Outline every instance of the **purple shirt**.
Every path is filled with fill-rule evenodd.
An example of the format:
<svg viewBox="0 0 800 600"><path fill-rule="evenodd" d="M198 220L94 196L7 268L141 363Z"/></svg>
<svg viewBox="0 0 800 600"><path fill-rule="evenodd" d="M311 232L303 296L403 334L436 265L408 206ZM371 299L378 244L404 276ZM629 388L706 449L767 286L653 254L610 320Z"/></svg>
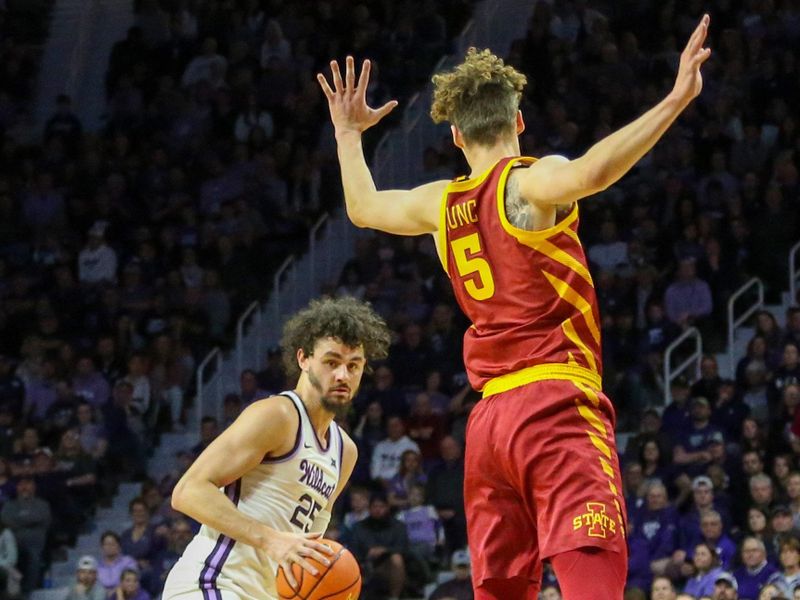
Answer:
<svg viewBox="0 0 800 600"><path fill-rule="evenodd" d="M101 407L107 403L111 395L110 387L106 379L98 371L86 376L76 375L72 382L74 394L84 399L96 408Z"/></svg>
<svg viewBox="0 0 800 600"><path fill-rule="evenodd" d="M98 560L98 567L97 572L98 580L108 591L112 590L119 585L122 573L126 569L131 569L139 572L138 563L131 557L125 554L118 556L114 563L109 563L104 559Z"/></svg>

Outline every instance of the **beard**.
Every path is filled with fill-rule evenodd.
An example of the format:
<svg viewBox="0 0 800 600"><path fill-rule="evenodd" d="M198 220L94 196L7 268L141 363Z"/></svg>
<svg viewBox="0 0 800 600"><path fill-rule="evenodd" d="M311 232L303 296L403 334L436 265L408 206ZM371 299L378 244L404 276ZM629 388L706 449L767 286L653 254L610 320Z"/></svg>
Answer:
<svg viewBox="0 0 800 600"><path fill-rule="evenodd" d="M319 378L314 374L313 369L309 369L308 374L309 381L312 385L320 394L320 402L323 408L337 417L345 417L348 413L352 404L352 400L357 390L352 390L347 400L343 401L328 394L329 390L325 390Z"/></svg>

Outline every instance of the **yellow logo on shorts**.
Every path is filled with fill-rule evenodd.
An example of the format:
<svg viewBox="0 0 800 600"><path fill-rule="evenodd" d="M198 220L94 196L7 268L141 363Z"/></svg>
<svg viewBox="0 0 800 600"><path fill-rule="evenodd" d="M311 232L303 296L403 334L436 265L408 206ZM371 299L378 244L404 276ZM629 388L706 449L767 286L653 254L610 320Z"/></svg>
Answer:
<svg viewBox="0 0 800 600"><path fill-rule="evenodd" d="M586 502L587 512L573 518L573 530L576 531L584 527L588 528L587 533L589 537L607 538L608 532L615 536L616 532L616 522L606 514L606 508L605 504L598 502Z"/></svg>

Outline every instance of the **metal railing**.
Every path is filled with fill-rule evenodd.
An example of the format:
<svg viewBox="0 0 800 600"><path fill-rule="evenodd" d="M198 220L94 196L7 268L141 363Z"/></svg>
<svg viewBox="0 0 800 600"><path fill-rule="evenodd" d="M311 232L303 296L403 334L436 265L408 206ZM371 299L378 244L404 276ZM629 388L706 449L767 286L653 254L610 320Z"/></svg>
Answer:
<svg viewBox="0 0 800 600"><path fill-rule="evenodd" d="M798 254L800 251L800 241L790 249L789 264L789 285L790 297L789 301L791 306L797 304L798 281L800 278L800 270L798 267Z"/></svg>
<svg viewBox="0 0 800 600"><path fill-rule="evenodd" d="M222 352L218 346L211 350L198 367L196 373L196 382L195 413L197 432L199 429L201 420L204 415L206 396L206 390L210 387L214 387L218 400L222 395L222 363L223 359ZM209 371L208 368L213 363L215 371ZM219 413L219 402L215 408L215 413ZM209 374L206 378L207 370Z"/></svg>
<svg viewBox="0 0 800 600"><path fill-rule="evenodd" d="M728 333L728 351L730 366L730 372L735 373L736 364L735 349L735 330L751 316L764 306L764 286L760 278L754 277L744 284L735 292L731 296L728 301L727 315ZM757 298L756 302L750 305L739 317L735 317L736 301L753 288L757 290Z"/></svg>
<svg viewBox="0 0 800 600"><path fill-rule="evenodd" d="M665 406L671 403L671 382L694 364L695 377L699 374L701 359L702 361L702 338L698 329L692 326L686 330L667 347L664 354L663 370L664 386L664 402ZM690 338L693 338L695 342L695 348L693 352L677 366L673 369L671 364L673 353Z"/></svg>
<svg viewBox="0 0 800 600"><path fill-rule="evenodd" d="M250 321L251 315L256 324L256 331L261 328L262 313L259 309L260 305L258 301L253 301L245 310L237 321L236 334L236 347L235 349L237 373L241 373L244 369L245 337L245 327ZM261 336L255 334L255 356L261 356L260 342Z"/></svg>

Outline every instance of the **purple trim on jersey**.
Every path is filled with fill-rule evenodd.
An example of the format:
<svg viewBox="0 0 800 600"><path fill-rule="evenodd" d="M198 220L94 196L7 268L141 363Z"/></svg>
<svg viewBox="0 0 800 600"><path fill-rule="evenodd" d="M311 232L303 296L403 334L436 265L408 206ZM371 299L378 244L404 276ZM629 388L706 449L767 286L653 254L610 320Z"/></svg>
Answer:
<svg viewBox="0 0 800 600"><path fill-rule="evenodd" d="M284 392L279 394L288 398L292 401L293 406L297 412L298 416L298 426L295 440L293 448L288 452L277 457L264 457L261 462L263 464L272 464L284 462L292 458L300 447L300 443L302 436L302 416L298 407L295 401L294 402L288 392Z"/></svg>
<svg viewBox="0 0 800 600"><path fill-rule="evenodd" d="M199 585L203 593L204 600L223 600L219 590L216 586L216 582L223 566L230 554L236 542L236 541L226 535L220 534L214 548L205 561L205 565L200 574ZM241 488L241 478L225 487L225 495L237 506L240 498Z"/></svg>
<svg viewBox="0 0 800 600"><path fill-rule="evenodd" d="M332 443L331 427L329 426L328 432L329 432L327 448L323 448L322 444L319 439L315 430L306 406L298 396L292 392L288 392L296 396L300 403L308 419L312 429L313 437L319 451L324 454L327 455L331 449Z"/></svg>
<svg viewBox="0 0 800 600"><path fill-rule="evenodd" d="M342 469L343 463L343 437L341 431L337 423L336 430L338 434L340 447L339 449L339 453L338 474L340 478L341 476Z"/></svg>

